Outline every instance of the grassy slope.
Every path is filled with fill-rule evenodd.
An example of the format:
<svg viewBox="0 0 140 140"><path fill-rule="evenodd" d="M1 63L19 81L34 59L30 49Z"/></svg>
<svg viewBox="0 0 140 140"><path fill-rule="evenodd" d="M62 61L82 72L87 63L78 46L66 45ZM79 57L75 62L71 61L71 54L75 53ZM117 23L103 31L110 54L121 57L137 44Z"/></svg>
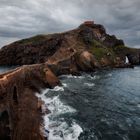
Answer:
<svg viewBox="0 0 140 140"><path fill-rule="evenodd" d="M99 61L103 58L108 58L106 59L110 60L113 64L116 57L116 54L113 49L113 48L105 46L103 44L96 40L93 40L92 46L91 46L90 50L92 53L92 55L93 53L98 61Z"/></svg>

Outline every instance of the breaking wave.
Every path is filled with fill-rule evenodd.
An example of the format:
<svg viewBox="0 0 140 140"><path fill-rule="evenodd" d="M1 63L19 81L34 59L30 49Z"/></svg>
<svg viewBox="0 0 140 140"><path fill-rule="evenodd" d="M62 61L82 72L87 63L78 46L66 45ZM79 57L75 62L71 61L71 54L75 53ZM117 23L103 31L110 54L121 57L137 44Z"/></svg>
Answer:
<svg viewBox="0 0 140 140"><path fill-rule="evenodd" d="M71 114L76 112L77 111L73 108L67 105L66 105L60 100L59 95L51 97L47 97L48 92L50 91L57 92L59 91L63 92L64 90L64 88L59 86L57 86L53 89L49 89L43 90L41 94L36 94L37 96L38 97L42 99L42 102L43 100L45 104L42 107L42 108L44 111L44 113L46 109L49 109L50 113L43 116L44 122L44 129L46 130L41 130L46 138L47 136L48 138L48 140L78 140L78 138L81 132L83 132L82 128L74 121L76 120L72 120L71 124L68 124L63 117L60 117L64 114ZM63 85L64 87L67 85Z"/></svg>
<svg viewBox="0 0 140 140"><path fill-rule="evenodd" d="M95 84L93 83L84 83L84 85L91 87L95 86Z"/></svg>

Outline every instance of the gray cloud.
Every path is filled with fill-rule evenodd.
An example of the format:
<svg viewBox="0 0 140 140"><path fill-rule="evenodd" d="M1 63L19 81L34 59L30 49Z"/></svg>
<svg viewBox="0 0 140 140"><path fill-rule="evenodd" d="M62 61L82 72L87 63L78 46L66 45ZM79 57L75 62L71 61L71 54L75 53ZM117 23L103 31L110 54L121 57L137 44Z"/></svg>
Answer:
<svg viewBox="0 0 140 140"><path fill-rule="evenodd" d="M134 47L135 46L139 46L140 42L139 37L140 39L140 7L139 9L140 1L138 0L113 0L115 1L109 0L68 0L27 0L22 1L18 0L1 0L0 9L0 46L2 46L13 41L23 38L38 34L46 33L60 32L74 28L76 28L79 24L85 20L89 20L93 19L97 23L103 24L107 29L108 33L117 35L120 38L124 39L127 45Z"/></svg>

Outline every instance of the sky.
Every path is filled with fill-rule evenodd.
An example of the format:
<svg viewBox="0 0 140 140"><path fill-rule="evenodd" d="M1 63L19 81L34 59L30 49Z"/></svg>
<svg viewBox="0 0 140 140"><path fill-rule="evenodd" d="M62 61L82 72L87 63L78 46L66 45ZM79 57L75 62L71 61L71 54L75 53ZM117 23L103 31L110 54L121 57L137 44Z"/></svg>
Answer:
<svg viewBox="0 0 140 140"><path fill-rule="evenodd" d="M17 40L25 38L39 34L46 34L50 33L61 32L76 28L83 22L87 20L94 20L96 24L103 24L109 34L115 34L119 38L124 40L126 45L130 47L140 47L140 0L0 0L0 47Z"/></svg>

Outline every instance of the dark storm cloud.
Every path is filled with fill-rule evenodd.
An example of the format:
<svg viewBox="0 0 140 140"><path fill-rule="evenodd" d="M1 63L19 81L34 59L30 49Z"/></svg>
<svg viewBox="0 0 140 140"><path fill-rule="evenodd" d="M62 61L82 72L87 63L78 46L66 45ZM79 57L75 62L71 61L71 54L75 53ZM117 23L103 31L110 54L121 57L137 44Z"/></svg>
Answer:
<svg viewBox="0 0 140 140"><path fill-rule="evenodd" d="M92 19L96 22L102 24L107 28L107 32L112 34L116 34L120 38L124 39L126 43L130 46L138 46L140 43L139 37L140 39L140 7L139 9L140 1L138 0L97 0L40 0L23 0L25 1L17 0L0 0L0 46L16 40L38 34L45 33L59 32L74 28L79 25L82 21Z"/></svg>

